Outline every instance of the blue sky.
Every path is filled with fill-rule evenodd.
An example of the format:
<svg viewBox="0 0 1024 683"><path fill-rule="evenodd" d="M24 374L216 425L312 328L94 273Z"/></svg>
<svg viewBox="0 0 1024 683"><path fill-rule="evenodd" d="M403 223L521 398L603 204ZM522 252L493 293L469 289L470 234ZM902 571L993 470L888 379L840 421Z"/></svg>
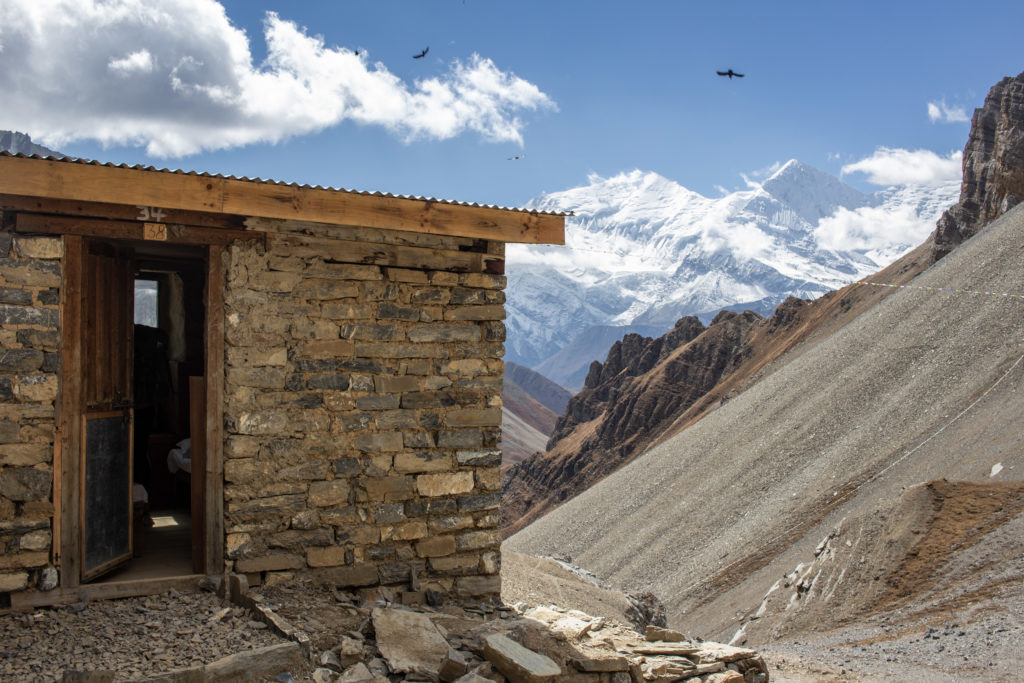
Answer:
<svg viewBox="0 0 1024 683"><path fill-rule="evenodd" d="M868 171L891 168L892 150L933 153L903 161L950 165L967 139L970 115L998 79L1024 71L1024 3L1018 2L804 2L497 2L493 0L345 1L85 0L0 0L0 129L20 130L68 154L110 161L516 206L539 194L585 184L590 174L609 176L636 168L655 171L709 197L734 189L792 157L838 175L846 165L847 179L869 190ZM728 67L747 75L731 81L714 73ZM875 180L900 181L898 170ZM430 46L422 60L411 56Z"/></svg>

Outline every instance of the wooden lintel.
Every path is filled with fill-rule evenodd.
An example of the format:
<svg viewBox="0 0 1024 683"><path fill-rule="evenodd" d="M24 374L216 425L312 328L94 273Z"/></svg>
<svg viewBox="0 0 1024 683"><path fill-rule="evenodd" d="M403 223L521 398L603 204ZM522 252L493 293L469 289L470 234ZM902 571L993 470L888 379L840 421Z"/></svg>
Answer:
<svg viewBox="0 0 1024 683"><path fill-rule="evenodd" d="M24 233L79 235L90 237L146 241L160 241L172 244L183 244L206 245L212 244L227 245L237 240L265 240L264 234L240 230L195 227L186 225L135 222L21 213L16 215L15 230ZM153 230L153 226L162 226L163 230Z"/></svg>
<svg viewBox="0 0 1024 683"><path fill-rule="evenodd" d="M145 206L134 206L96 202L54 199L39 197L0 194L0 211L37 213L90 218L97 218L128 221L148 222L156 220L154 214L161 210L157 207ZM245 217L238 215L209 213L181 210L164 209L159 222L202 227L246 230Z"/></svg>
<svg viewBox="0 0 1024 683"><path fill-rule="evenodd" d="M484 272L486 255L478 252L444 250L375 243L370 243L288 234L273 234L268 236L270 249L274 249L274 244L287 245L287 253L299 256L321 256L336 262L396 267L427 270L445 270L455 272Z"/></svg>
<svg viewBox="0 0 1024 683"><path fill-rule="evenodd" d="M427 200L363 194L346 191L132 168L114 167L53 160L0 156L0 194L152 207L163 209L298 220L489 239L508 242L564 244L564 217L533 212L453 204Z"/></svg>

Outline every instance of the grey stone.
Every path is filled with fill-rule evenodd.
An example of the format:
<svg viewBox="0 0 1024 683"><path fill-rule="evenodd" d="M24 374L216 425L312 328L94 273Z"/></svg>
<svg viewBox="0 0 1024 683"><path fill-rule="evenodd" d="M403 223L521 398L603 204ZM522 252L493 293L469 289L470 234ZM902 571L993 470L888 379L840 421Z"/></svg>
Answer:
<svg viewBox="0 0 1024 683"><path fill-rule="evenodd" d="M497 449L489 449L487 450L461 450L456 453L459 465L470 466L501 466L501 451Z"/></svg>
<svg viewBox="0 0 1024 683"><path fill-rule="evenodd" d="M338 683L374 683L379 680L379 677L372 673L364 663L360 662L352 666L344 672L338 680Z"/></svg>
<svg viewBox="0 0 1024 683"><path fill-rule="evenodd" d="M372 611L372 619L379 650L394 673L413 673L437 675L442 662L448 653L449 644L426 615L402 610L377 608Z"/></svg>
<svg viewBox="0 0 1024 683"><path fill-rule="evenodd" d="M27 467L20 468L6 468L0 472L0 494L13 501L22 502L47 499L49 495L51 486L52 473Z"/></svg>
<svg viewBox="0 0 1024 683"><path fill-rule="evenodd" d="M459 511L478 511L497 508L500 506L501 498L500 492L495 493L465 496L458 499Z"/></svg>
<svg viewBox="0 0 1024 683"><path fill-rule="evenodd" d="M469 663L465 656L459 651L449 647L448 652L441 664L439 671L439 677L444 683L449 683L467 674L469 670Z"/></svg>
<svg viewBox="0 0 1024 683"><path fill-rule="evenodd" d="M59 574L56 568L52 566L48 566L41 571L38 585L39 591L50 591L56 589L59 583Z"/></svg>
<svg viewBox="0 0 1024 683"><path fill-rule="evenodd" d="M46 309L6 304L0 304L0 324L21 325L38 325L43 327L56 328L59 322L59 311L55 309Z"/></svg>
<svg viewBox="0 0 1024 683"><path fill-rule="evenodd" d="M241 652L218 660L204 667L204 673L207 681L228 681L271 676L286 671L299 669L303 662L302 652L298 643L288 642Z"/></svg>
<svg viewBox="0 0 1024 683"><path fill-rule="evenodd" d="M562 673L560 667L548 657L530 650L501 634L491 634L484 639L484 656L493 666L513 683L540 683L544 681L555 681Z"/></svg>
<svg viewBox="0 0 1024 683"><path fill-rule="evenodd" d="M0 287L0 303L16 304L21 305L31 305L32 301L32 296L30 291L25 289L5 287Z"/></svg>

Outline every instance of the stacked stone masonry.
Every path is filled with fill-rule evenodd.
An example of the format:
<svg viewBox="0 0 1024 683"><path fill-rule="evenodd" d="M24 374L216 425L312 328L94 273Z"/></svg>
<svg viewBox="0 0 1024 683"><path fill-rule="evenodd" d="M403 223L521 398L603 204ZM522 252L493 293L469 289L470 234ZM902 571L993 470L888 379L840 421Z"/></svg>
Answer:
<svg viewBox="0 0 1024 683"><path fill-rule="evenodd" d="M421 267L394 267L346 263L343 255L320 248L330 241L319 235L307 245L293 235L288 239L271 239L266 247L256 242L234 244L225 252L225 406L224 483L227 568L272 583L306 571L334 584L349 586L394 585L410 591L432 590L464 596L497 595L500 591L499 473L505 277L498 275ZM465 239L430 236L429 248L459 251ZM345 240L365 238L364 231L337 229ZM392 233L375 230L373 238L385 242ZM489 243L490 254L502 246Z"/></svg>
<svg viewBox="0 0 1024 683"><path fill-rule="evenodd" d="M0 231L0 594L54 583L56 573L51 565L53 456L55 429L55 402L58 391L60 328L59 312L63 243L60 238L19 236Z"/></svg>

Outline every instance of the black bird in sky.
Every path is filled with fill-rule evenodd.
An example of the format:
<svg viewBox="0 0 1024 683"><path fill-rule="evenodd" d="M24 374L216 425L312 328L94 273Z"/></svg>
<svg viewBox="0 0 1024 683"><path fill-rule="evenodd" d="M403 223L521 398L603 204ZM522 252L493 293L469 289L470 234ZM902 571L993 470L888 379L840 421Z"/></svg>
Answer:
<svg viewBox="0 0 1024 683"><path fill-rule="evenodd" d="M720 76L728 76L730 80L734 77L738 77L740 78L744 77L744 74L736 73L731 68L727 71L717 71L716 73Z"/></svg>
<svg viewBox="0 0 1024 683"><path fill-rule="evenodd" d="M423 58L427 54L429 50L429 46L422 51L422 52L418 54L413 56L414 59L418 59Z"/></svg>
<svg viewBox="0 0 1024 683"><path fill-rule="evenodd" d="M509 157L508 160L518 160L522 159L525 155L515 155L517 156Z"/></svg>

